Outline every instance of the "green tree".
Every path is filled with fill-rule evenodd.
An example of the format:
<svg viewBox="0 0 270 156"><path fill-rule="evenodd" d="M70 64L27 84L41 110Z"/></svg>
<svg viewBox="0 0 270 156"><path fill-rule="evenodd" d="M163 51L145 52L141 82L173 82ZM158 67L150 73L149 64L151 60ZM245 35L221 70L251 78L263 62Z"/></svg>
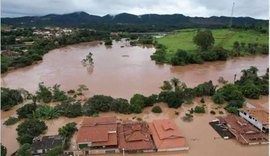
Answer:
<svg viewBox="0 0 270 156"><path fill-rule="evenodd" d="M80 102L75 102L68 100L64 101L59 105L55 107L57 108L57 109L60 114L67 117L72 118L77 117L82 115L82 107Z"/></svg>
<svg viewBox="0 0 270 156"><path fill-rule="evenodd" d="M45 121L41 121L36 119L28 119L30 120L26 120L20 124L18 126L16 130L18 135L17 139L21 145L22 144L28 143L31 144L34 137L36 137L43 133L46 129L47 131L47 127L44 122Z"/></svg>
<svg viewBox="0 0 270 156"><path fill-rule="evenodd" d="M144 95L138 94L137 94L133 95L133 96L130 100L130 104L133 105L139 106L140 108L141 109L145 107L145 103L146 97Z"/></svg>
<svg viewBox="0 0 270 156"><path fill-rule="evenodd" d="M35 104L25 104L24 106L16 110L17 114L19 119L28 118L32 118L33 116L33 111L34 113L37 107Z"/></svg>
<svg viewBox="0 0 270 156"><path fill-rule="evenodd" d="M214 45L215 41L215 40L213 36L211 31L209 30L198 30L196 36L194 36L193 40L195 44L199 46L203 52L204 51L207 50Z"/></svg>
<svg viewBox="0 0 270 156"><path fill-rule="evenodd" d="M160 106L155 106L152 108L152 112L155 113L161 113L162 112L162 108L161 110Z"/></svg>
<svg viewBox="0 0 270 156"><path fill-rule="evenodd" d="M20 92L19 91L14 89L4 88L1 87L1 110L2 110L6 111L10 109L14 106L18 104L23 102L23 97L22 97Z"/></svg>
<svg viewBox="0 0 270 156"><path fill-rule="evenodd" d="M49 87L48 89L44 84L43 82L41 83L39 83L39 89L36 93L36 96L38 101L42 101L46 103L48 103L52 101L53 96L51 91Z"/></svg>
<svg viewBox="0 0 270 156"><path fill-rule="evenodd" d="M62 156L63 154L63 148L58 146L56 147L55 147L49 150L46 154L46 156Z"/></svg>
<svg viewBox="0 0 270 156"><path fill-rule="evenodd" d="M1 156L6 156L7 152L7 151L6 147L2 144L1 145Z"/></svg>
<svg viewBox="0 0 270 156"><path fill-rule="evenodd" d="M31 156L32 155L31 152L31 145L28 143L23 144L18 150L17 149L16 156Z"/></svg>
<svg viewBox="0 0 270 156"><path fill-rule="evenodd" d="M225 102L224 95L223 97L222 93L218 92L214 92L216 93L212 96L212 101L213 99L214 103L219 104L223 104Z"/></svg>
<svg viewBox="0 0 270 156"><path fill-rule="evenodd" d="M119 113L129 114L132 113L131 105L129 104L128 100L120 98L117 98L116 100L115 98L111 104L111 109L110 107L111 111L113 111Z"/></svg>
<svg viewBox="0 0 270 156"><path fill-rule="evenodd" d="M76 125L78 125L74 122L69 122L71 123L68 123L64 126L58 129L58 134L62 136L67 138L71 138L73 134L77 131Z"/></svg>
<svg viewBox="0 0 270 156"><path fill-rule="evenodd" d="M172 90L172 86L169 81L163 81L163 84L160 88L164 91L168 91Z"/></svg>
<svg viewBox="0 0 270 156"><path fill-rule="evenodd" d="M67 100L68 98L68 97L64 91L60 90L60 85L56 84L53 86L52 93L53 97L52 95L52 101L54 102L58 102Z"/></svg>
<svg viewBox="0 0 270 156"><path fill-rule="evenodd" d="M3 124L8 126L11 125L12 125L18 122L20 120L18 118L14 117L9 117Z"/></svg>
<svg viewBox="0 0 270 156"><path fill-rule="evenodd" d="M205 113L205 108L202 106L196 106L194 110L195 113Z"/></svg>
<svg viewBox="0 0 270 156"><path fill-rule="evenodd" d="M53 107L46 105L40 105L40 107L39 105L34 113L33 111L33 118L37 118L44 119L44 120L57 118L61 115L60 114L58 111L57 107Z"/></svg>

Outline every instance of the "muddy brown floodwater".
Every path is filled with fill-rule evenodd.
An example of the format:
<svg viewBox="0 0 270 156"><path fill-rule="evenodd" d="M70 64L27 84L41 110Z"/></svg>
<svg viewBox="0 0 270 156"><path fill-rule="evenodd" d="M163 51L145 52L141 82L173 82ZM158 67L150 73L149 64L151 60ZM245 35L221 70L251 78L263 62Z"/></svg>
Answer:
<svg viewBox="0 0 270 156"><path fill-rule="evenodd" d="M79 84L85 84L90 90L85 94L89 96L96 94L110 95L116 97L130 98L135 93L140 93L146 95L159 92L163 81L176 77L185 82L187 85L192 87L200 83L211 80L217 83L217 79L222 76L227 80L232 81L235 73L239 79L241 70L254 66L258 67L260 74L265 72L268 65L268 56L256 56L237 58L226 61L208 62L201 65L190 65L173 67L169 65L156 65L154 61L151 61L150 56L155 50L153 47L128 47L126 42L115 42L112 47L106 47L98 42L93 42L69 46L62 48L53 50L46 54L42 62L38 64L15 70L1 76L1 82L3 87L18 88L23 88L32 92L36 91L39 82L43 82L47 85L51 86L59 83L64 90L77 89ZM81 62L89 52L93 52L93 57L94 63L93 67L84 67ZM126 46L123 48L120 46Z"/></svg>
<svg viewBox="0 0 270 156"><path fill-rule="evenodd" d="M190 65L173 67L169 65L157 65L150 59L150 55L156 50L152 47L130 47L127 42L114 42L113 47L106 47L98 42L93 42L69 46L51 51L45 55L43 61L38 64L23 68L11 71L1 76L1 83L3 87L18 88L23 88L32 92L36 91L39 82L43 82L47 85L51 86L57 83L65 90L76 89L79 84L84 84L90 89L85 95L90 96L97 94L102 94L117 97L129 98L135 93L140 93L146 95L160 92L160 87L163 81L176 77L191 87L195 86L200 83L210 80L217 84L217 79L222 75L226 80L233 81L235 73L239 79L241 70L249 68L251 66L256 66L259 70L259 74L264 74L268 65L268 56L255 56L235 58L227 61L208 62L201 65ZM208 113L201 115L195 115L193 122L182 122L182 118L187 110L196 105L200 99L196 99L194 105L184 105L180 108L176 109L171 109L161 102L160 105L164 113L158 114L151 113L151 108L145 108L141 114L126 115L111 113L100 113L100 116L116 116L121 119L131 119L135 117L139 117L147 121L158 119L166 118L175 120L181 131L185 135L190 146L190 150L185 152L176 152L145 154L142 155L163 155L176 156L180 155L189 156L225 156L229 155L246 156L268 156L268 145L250 146L243 146L234 140L223 140L207 123L216 117L209 113L211 109L218 111L223 109L213 104L209 97L205 97L208 109ZM1 142L7 147L9 155L17 150L19 146L16 140L16 128L18 124L10 126L1 125ZM46 134L57 134L58 128L69 122L81 123L83 117L71 119L62 117L57 119L46 121L48 128ZM84 67L80 61L90 52L93 52L94 67ZM247 101L262 105L263 107L268 108L269 97L264 96L258 100L252 100L248 99ZM1 121L2 123L10 116L16 115L16 109L21 106L17 106L7 112L1 112ZM175 111L179 111L180 115L175 115ZM72 140L74 144L76 133Z"/></svg>

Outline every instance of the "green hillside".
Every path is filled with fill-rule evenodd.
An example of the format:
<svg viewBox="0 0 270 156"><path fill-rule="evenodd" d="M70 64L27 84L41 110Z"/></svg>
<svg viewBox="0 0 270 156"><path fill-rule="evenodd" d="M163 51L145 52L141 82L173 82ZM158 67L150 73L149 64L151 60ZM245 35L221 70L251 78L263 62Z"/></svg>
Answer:
<svg viewBox="0 0 270 156"><path fill-rule="evenodd" d="M250 30L244 31L246 30L222 29L215 29L211 30L215 39L215 46L221 46L226 49L228 50L232 50L233 48L233 43L236 41L240 42L245 42L246 44L251 43L268 44L268 35L257 32ZM157 39L157 43L163 44L164 45L168 48L167 50L167 54L171 56L171 53L175 53L177 49L181 49L185 50L189 52L193 52L197 51L197 47L193 42L193 38L196 34L197 29L184 29L178 31L174 34L168 35L162 38Z"/></svg>

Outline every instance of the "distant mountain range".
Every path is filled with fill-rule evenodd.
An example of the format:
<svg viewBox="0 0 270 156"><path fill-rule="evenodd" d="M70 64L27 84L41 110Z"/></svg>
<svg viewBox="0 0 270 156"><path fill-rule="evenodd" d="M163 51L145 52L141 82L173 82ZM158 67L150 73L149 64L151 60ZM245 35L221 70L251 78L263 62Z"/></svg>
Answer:
<svg viewBox="0 0 270 156"><path fill-rule="evenodd" d="M208 18L200 17L191 17L180 14L163 15L153 14L135 15L126 13L122 13L117 15L111 16L113 15L98 16L94 15L90 15L85 12L76 12L72 13L59 15L57 14L50 14L43 16L31 16L12 18L1 18L2 24L6 24L18 26L23 26L27 27L34 26L40 27L47 26L58 26L63 27L84 26L88 26L101 24L116 25L140 25L163 26L186 27L221 27L228 26L231 18L223 16L220 17L214 16ZM264 20L247 17L233 17L233 24L237 25L262 24L267 24L269 20Z"/></svg>

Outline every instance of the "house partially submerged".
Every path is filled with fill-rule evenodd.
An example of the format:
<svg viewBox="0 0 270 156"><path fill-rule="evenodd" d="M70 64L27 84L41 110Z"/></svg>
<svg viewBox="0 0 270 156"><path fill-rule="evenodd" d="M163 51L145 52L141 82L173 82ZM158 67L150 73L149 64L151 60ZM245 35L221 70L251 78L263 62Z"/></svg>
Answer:
<svg viewBox="0 0 270 156"><path fill-rule="evenodd" d="M117 130L117 122L116 117L99 117L95 118L84 118L81 126L78 131L77 136L76 142L77 142L78 149L82 151L84 155L91 154L99 154L110 153L114 153L118 152Z"/></svg>
<svg viewBox="0 0 270 156"><path fill-rule="evenodd" d="M134 153L153 152L155 151L155 146L151 136L151 132L150 131L149 126L146 122L140 121L142 122L139 122L126 121L118 125L118 134L119 146L118 144L119 149L121 152Z"/></svg>
<svg viewBox="0 0 270 156"><path fill-rule="evenodd" d="M229 115L225 117L217 117L220 123L228 127L229 131L233 134L240 143L249 145L258 144L264 144L268 143L268 141L259 130L252 125L247 121L244 119L238 116L234 115Z"/></svg>
<svg viewBox="0 0 270 156"><path fill-rule="evenodd" d="M38 156L42 155L46 153L50 150L55 147L60 147L64 148L65 140L65 138L59 135L54 135L50 136L40 136L33 139L32 150L31 152L33 156Z"/></svg>
<svg viewBox="0 0 270 156"><path fill-rule="evenodd" d="M254 107L256 108L248 108L240 109L239 111L239 115L248 121L253 125L259 129L260 131L265 132L269 132L269 113L266 109L262 108L258 108Z"/></svg>
<svg viewBox="0 0 270 156"><path fill-rule="evenodd" d="M162 120L155 120L151 123L149 123L149 124L154 142L156 146L158 152L161 151L173 151L188 150L189 148L186 141L185 137L181 134L179 129L176 125L174 121L168 119L164 119Z"/></svg>

